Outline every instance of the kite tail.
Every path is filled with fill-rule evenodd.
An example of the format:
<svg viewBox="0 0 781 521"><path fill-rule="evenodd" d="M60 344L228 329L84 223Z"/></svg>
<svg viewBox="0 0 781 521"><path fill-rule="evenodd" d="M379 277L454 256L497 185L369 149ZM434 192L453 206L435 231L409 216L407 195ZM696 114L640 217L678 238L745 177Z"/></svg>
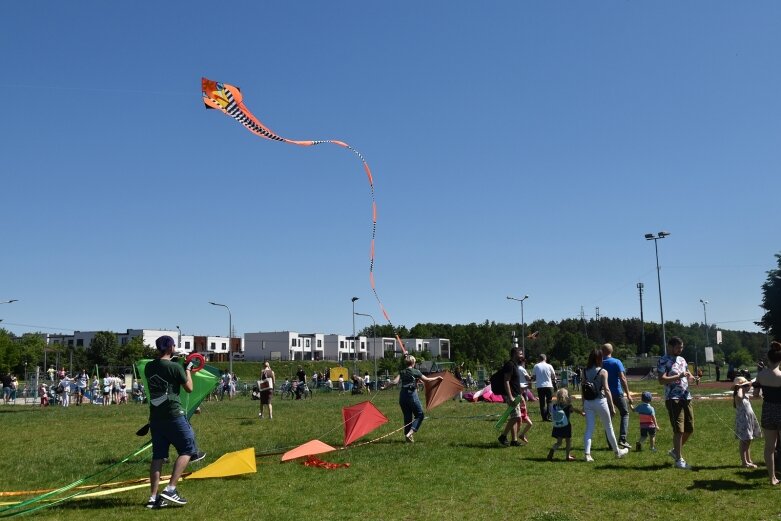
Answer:
<svg viewBox="0 0 781 521"><path fill-rule="evenodd" d="M325 143L330 143L351 150L361 161L369 183L372 202L372 226L369 274L371 289L383 315L393 331L401 351L406 355L407 351L402 343L390 318L376 290L373 272L375 260L374 253L374 246L376 233L377 211L374 189L373 177L368 164L362 155L355 149L345 142L337 140L294 140L282 137L266 126L251 113L243 103L243 96L238 87L225 83L215 81L202 77L202 99L206 108L219 110L233 118L248 130L261 138L302 146L314 146Z"/></svg>
<svg viewBox="0 0 781 521"><path fill-rule="evenodd" d="M336 140L299 141L289 140L282 137L282 141L292 144L303 146L313 146L325 143L330 143L341 147L346 148L354 153L362 163L369 184L371 199L371 215L372 223L370 247L369 258L370 262L369 267L369 276L370 286L373 294L384 317L394 333L395 338L403 354L406 355L407 351L396 330L381 300L377 291L374 276L375 254L375 245L377 222L377 208L373 178L371 170L367 162L360 152L345 142Z"/></svg>

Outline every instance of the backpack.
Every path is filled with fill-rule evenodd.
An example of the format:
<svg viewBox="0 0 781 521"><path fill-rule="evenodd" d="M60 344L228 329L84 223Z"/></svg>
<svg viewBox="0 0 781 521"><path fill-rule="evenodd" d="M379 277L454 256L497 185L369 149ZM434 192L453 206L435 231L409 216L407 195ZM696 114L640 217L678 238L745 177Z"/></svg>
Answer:
<svg viewBox="0 0 781 521"><path fill-rule="evenodd" d="M490 378L490 384L491 392L496 395L502 395L502 396L506 394L504 375L501 368L493 374Z"/></svg>
<svg viewBox="0 0 781 521"><path fill-rule="evenodd" d="M601 373L602 369L600 368L592 381L584 380L582 387L582 396L583 400L593 400L598 398L598 394L596 388L595 382L600 373Z"/></svg>
<svg viewBox="0 0 781 521"><path fill-rule="evenodd" d="M551 414L553 423L553 427L559 428L566 427L569 423L566 413L563 407L556 403L551 406Z"/></svg>

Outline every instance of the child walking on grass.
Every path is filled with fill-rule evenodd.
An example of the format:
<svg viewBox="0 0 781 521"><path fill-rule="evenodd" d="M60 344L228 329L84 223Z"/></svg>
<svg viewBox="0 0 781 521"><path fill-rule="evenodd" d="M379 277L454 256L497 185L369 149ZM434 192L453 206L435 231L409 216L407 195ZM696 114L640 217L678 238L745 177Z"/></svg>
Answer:
<svg viewBox="0 0 781 521"><path fill-rule="evenodd" d="M735 431L736 436L739 440L739 447L742 466L746 468L755 468L758 466L752 462L750 452L751 440L762 436L762 432L750 402L749 397L751 390L752 382L741 376L734 379L733 394L733 405L736 410Z"/></svg>
<svg viewBox="0 0 781 521"><path fill-rule="evenodd" d="M557 391L555 399L551 405L551 414L553 425L552 436L556 441L548 452L547 459L552 462L556 450L564 443L566 452L565 461L575 461L575 457L571 455L571 445L572 427L570 421L571 412L574 411L585 416L585 412L576 408L572 404L567 388L561 388Z"/></svg>
<svg viewBox="0 0 781 521"><path fill-rule="evenodd" d="M643 444L648 438L651 452L656 452L655 439L656 432L659 427L656 419L654 407L650 406L652 399L652 394L648 391L644 391L641 396L641 404L634 408L634 412L639 414L640 430L641 436L634 449L638 452L642 450Z"/></svg>

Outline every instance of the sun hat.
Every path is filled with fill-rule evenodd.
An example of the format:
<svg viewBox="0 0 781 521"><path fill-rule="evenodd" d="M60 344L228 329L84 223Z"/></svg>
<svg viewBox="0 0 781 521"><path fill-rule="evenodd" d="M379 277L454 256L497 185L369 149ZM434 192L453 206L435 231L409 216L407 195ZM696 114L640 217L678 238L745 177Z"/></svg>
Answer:
<svg viewBox="0 0 781 521"><path fill-rule="evenodd" d="M641 398L642 402L646 403L650 403L652 400L652 396L651 392L647 391L645 391L641 394Z"/></svg>
<svg viewBox="0 0 781 521"><path fill-rule="evenodd" d="M753 380L750 381L746 379L746 378L742 376L739 376L734 379L733 383L733 387L736 388L741 387L747 385L751 385L753 384Z"/></svg>

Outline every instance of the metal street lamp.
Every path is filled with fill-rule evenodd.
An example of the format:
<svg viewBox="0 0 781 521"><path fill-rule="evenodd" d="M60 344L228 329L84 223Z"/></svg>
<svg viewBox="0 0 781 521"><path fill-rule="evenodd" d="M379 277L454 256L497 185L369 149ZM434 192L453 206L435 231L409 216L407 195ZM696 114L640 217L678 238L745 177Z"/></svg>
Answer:
<svg viewBox="0 0 781 521"><path fill-rule="evenodd" d="M519 299L509 296L505 297L509 300L517 301L521 303L521 311L522 341L522 351L524 355L526 355L525 348L525 337L526 337L525 333L524 310L524 306L523 304L525 300L529 298L529 295L524 295L524 297Z"/></svg>
<svg viewBox="0 0 781 521"><path fill-rule="evenodd" d="M705 346L707 347L709 343L709 337L707 321L707 309L706 307L709 302L706 300L702 299L698 300L702 303L703 307L704 317L705 339Z"/></svg>
<svg viewBox="0 0 781 521"><path fill-rule="evenodd" d="M641 332L641 354L646 354L645 339L644 324L643 303L643 299L644 285L642 282L638 282L637 287L639 291L640 305L640 310Z"/></svg>
<svg viewBox="0 0 781 521"><path fill-rule="evenodd" d="M373 346L374 370L374 384L376 389L378 384L377 381L377 368L376 345L376 322L373 316L370 314L355 312L354 311L354 315L363 316L371 318L373 325L372 331L373 337Z"/></svg>
<svg viewBox="0 0 781 521"><path fill-rule="evenodd" d="M181 329L179 325L177 325L176 328L178 331L178 337L177 346L180 351L182 349L181 345L182 337L182 333Z"/></svg>
<svg viewBox="0 0 781 521"><path fill-rule="evenodd" d="M660 269L658 253L658 240L666 237L670 235L670 232L665 231L661 231L656 235L649 233L644 235L645 239L654 241L656 257L657 274L660 308L661 325L662 329L663 343L664 354L667 355L667 347L665 327L663 312L662 297L660 277Z"/></svg>
<svg viewBox="0 0 781 521"><path fill-rule="evenodd" d="M232 315L230 309L227 305L213 302L208 303L215 306L225 307L228 311L229 315L229 331L228 338L229 360L229 372L232 376L233 372L233 359L231 342L232 328Z"/></svg>
<svg viewBox="0 0 781 521"><path fill-rule="evenodd" d="M352 335L353 357L353 362L354 367L353 374L355 374L357 367L357 357L355 333L355 303L360 297L352 297L351 302L352 300L352 309L353 313L352 318Z"/></svg>

